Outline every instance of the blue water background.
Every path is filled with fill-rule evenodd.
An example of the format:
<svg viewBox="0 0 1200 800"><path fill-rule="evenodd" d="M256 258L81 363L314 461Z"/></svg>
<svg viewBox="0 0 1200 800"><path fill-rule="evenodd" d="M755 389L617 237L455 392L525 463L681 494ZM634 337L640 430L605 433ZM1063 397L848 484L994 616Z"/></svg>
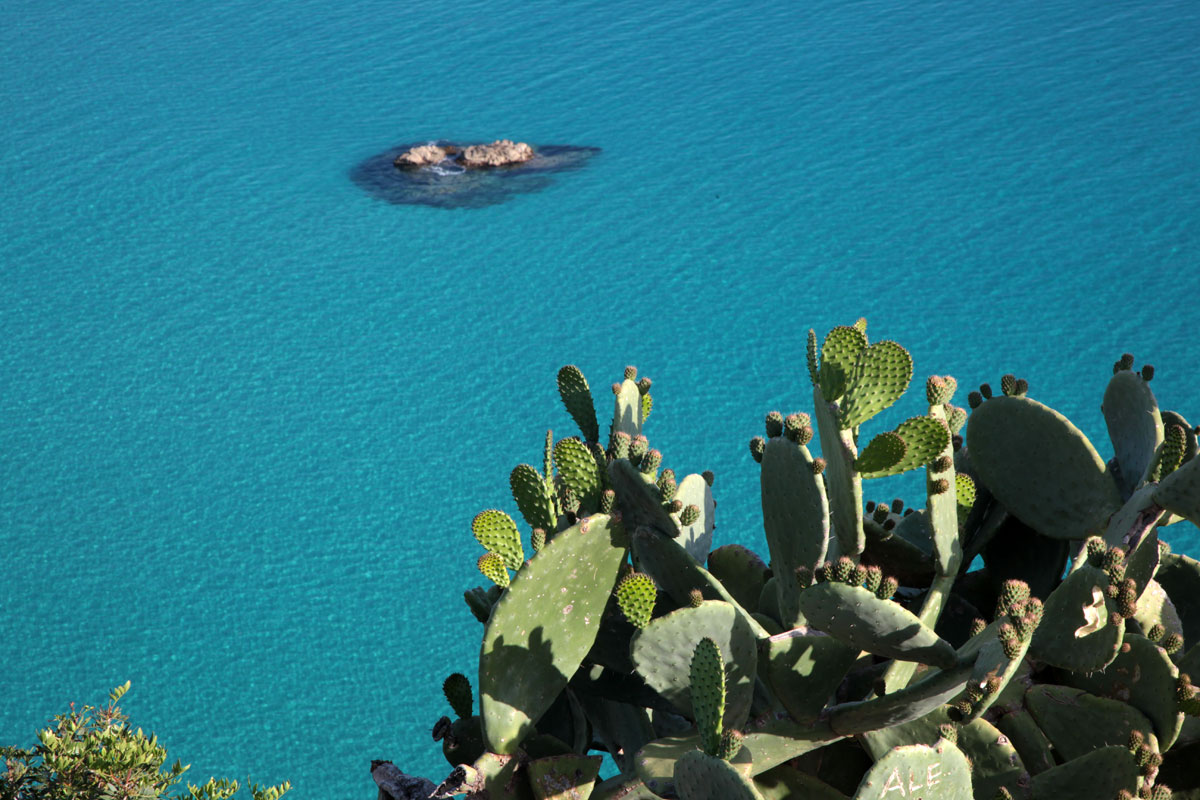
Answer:
<svg viewBox="0 0 1200 800"><path fill-rule="evenodd" d="M953 373L966 389L1014 370L1110 453L1098 404L1113 360L1124 350L1155 366L1159 402L1197 421L1200 213L1200 9L1194 1L978 0L974 2L436 2L225 0L199 3L7 0L0 10L0 742L30 744L33 729L73 700L99 702L108 688L131 678L127 709L203 777L213 773L295 782L297 798L374 797L367 760L379 757L439 778L446 768L427 731L441 712L440 682L451 670L474 671L480 631L460 593L480 581L468 522L479 508L508 507L508 468L539 459L545 428L571 433L552 381L561 363L579 363L608 409L607 385L631 362L656 381L649 437L679 472L715 470L719 538L763 549L755 467L745 447L768 409L809 409L803 337L867 315L873 338L895 338L912 349L918 375ZM392 206L366 195L347 178L357 162L403 141L503 137L604 148L582 171L561 175L549 189L476 211ZM1167 531L1176 548L1200 553L1195 528ZM916 392L884 417L891 424L922 409Z"/></svg>

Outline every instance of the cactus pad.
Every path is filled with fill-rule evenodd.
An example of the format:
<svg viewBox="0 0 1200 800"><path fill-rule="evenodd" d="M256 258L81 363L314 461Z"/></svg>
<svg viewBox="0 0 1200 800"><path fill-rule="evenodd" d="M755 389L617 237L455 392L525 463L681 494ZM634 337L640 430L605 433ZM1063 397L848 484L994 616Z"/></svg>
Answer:
<svg viewBox="0 0 1200 800"><path fill-rule="evenodd" d="M561 532L526 566L494 608L485 633L480 656L480 690L485 739L491 752L512 754L567 683L594 642L604 610L626 552L620 541L619 526L608 517L597 515Z"/></svg>
<svg viewBox="0 0 1200 800"><path fill-rule="evenodd" d="M674 776L675 788L681 800L763 800L749 776L729 762L700 751L694 750L687 753L675 763Z"/></svg>
<svg viewBox="0 0 1200 800"><path fill-rule="evenodd" d="M554 456L561 479L571 490L579 504L580 516L585 516L598 511L600 503L600 495L604 488L604 478L593 454L581 440L574 438L567 438L559 441L554 447Z"/></svg>
<svg viewBox="0 0 1200 800"><path fill-rule="evenodd" d="M997 397L981 405L969 418L967 439L975 475L1010 512L1044 536L1062 539L1083 539L1103 531L1109 518L1122 504L1119 492L1103 461L1087 439L1071 422L1053 409L1025 397Z"/></svg>
<svg viewBox="0 0 1200 800"><path fill-rule="evenodd" d="M510 486L512 495L522 515L531 528L540 528L544 530L554 530L556 519L552 497L547 490L545 479L532 465L522 464L514 468L510 475Z"/></svg>
<svg viewBox="0 0 1200 800"><path fill-rule="evenodd" d="M1038 660L1063 669L1079 672L1088 672L1102 669L1116 657L1124 635L1124 620L1117 615L1115 604L1106 594L1109 583L1108 576L1097 567L1085 565L1069 575L1050 595L1046 602L1043 618L1034 635L1030 649L1031 655Z"/></svg>
<svg viewBox="0 0 1200 800"><path fill-rule="evenodd" d="M856 328L847 326L840 326L831 330L826 336L820 353L819 382L824 400L828 403L838 399L844 392L850 376L860 355L868 347L866 334Z"/></svg>
<svg viewBox="0 0 1200 800"><path fill-rule="evenodd" d="M915 615L895 602L883 600L864 588L831 582L814 584L799 595L800 610L811 626L876 655L906 661L916 661L946 668L958 663L954 648L921 622Z"/></svg>
<svg viewBox="0 0 1200 800"><path fill-rule="evenodd" d="M510 577L504 563L504 559L499 555L493 552L489 552L480 556L477 562L477 569L486 577L499 587L506 588L510 585Z"/></svg>
<svg viewBox="0 0 1200 800"><path fill-rule="evenodd" d="M885 340L870 345L860 352L853 369L849 374L839 417L839 425L844 429L856 427L895 403L907 389L912 377L913 367L912 357L905 348L894 342Z"/></svg>
<svg viewBox="0 0 1200 800"><path fill-rule="evenodd" d="M628 378L619 384L614 384L614 412L612 426L613 433L624 433L633 438L638 437L641 433L643 415L642 396L636 384Z"/></svg>
<svg viewBox="0 0 1200 800"><path fill-rule="evenodd" d="M1104 393L1101 409L1105 419L1117 462L1120 468L1117 477L1122 496L1127 498L1141 481L1153 463L1156 453L1164 438L1164 429L1155 397L1148 384L1140 375L1131 371L1123 370L1113 374Z"/></svg>
<svg viewBox="0 0 1200 800"><path fill-rule="evenodd" d="M935 746L915 745L899 747L892 750L875 763L863 779L855 796L855 800L887 800L910 797L925 800L972 800L971 767L963 753L953 744L943 738Z"/></svg>
<svg viewBox="0 0 1200 800"><path fill-rule="evenodd" d="M724 663L719 647L711 638L705 637L698 642L694 650L689 671L692 708L700 737L701 749L711 756L720 756L725 700L725 686Z"/></svg>
<svg viewBox="0 0 1200 800"><path fill-rule="evenodd" d="M626 619L638 629L643 629L650 623L656 599L657 590L653 580L647 575L635 572L627 575L619 582L616 591L618 605Z"/></svg>
<svg viewBox="0 0 1200 800"><path fill-rule="evenodd" d="M557 383L560 396L566 409L579 428L585 439L590 442L599 441L599 430L593 398L587 381L580 369L572 364L561 367L557 375Z"/></svg>
<svg viewBox="0 0 1200 800"><path fill-rule="evenodd" d="M1119 792L1124 791L1134 794L1137 790L1138 768L1133 757L1124 745L1102 748L1032 777L1032 800L1062 800L1066 798L1116 798Z"/></svg>
<svg viewBox="0 0 1200 800"><path fill-rule="evenodd" d="M569 754L541 758L530 761L526 766L529 784L536 800L589 800L603 760L601 755L591 756Z"/></svg>
<svg viewBox="0 0 1200 800"><path fill-rule="evenodd" d="M763 457L760 481L764 528L772 561L779 571L791 574L799 567L814 570L824 560L828 546L830 529L829 509L823 480L813 473L811 455L807 447L783 438L775 438L768 443ZM796 622L798 588L793 581L781 585L781 610L788 619L781 620L787 627Z"/></svg>
<svg viewBox="0 0 1200 800"><path fill-rule="evenodd" d="M519 570L524 561L524 553L516 523L505 512L494 509L490 509L479 513L472 522L472 529L476 539L489 552L498 554L503 560L505 566L514 571Z"/></svg>
<svg viewBox="0 0 1200 800"><path fill-rule="evenodd" d="M460 719L472 717L473 708L473 698L471 685L469 679L461 673L454 673L447 677L443 684L443 693L452 708Z"/></svg>
<svg viewBox="0 0 1200 800"><path fill-rule="evenodd" d="M861 452L854 463L854 468L865 479L893 474L890 470L901 462L908 448L906 441L900 434L894 431L888 431L876 435Z"/></svg>
<svg viewBox="0 0 1200 800"><path fill-rule="evenodd" d="M1066 761L1072 760L1102 747L1125 744L1133 731L1138 731L1144 736L1154 733L1150 721L1138 710L1123 702L1094 695L1079 689L1045 684L1032 686L1025 694L1024 703L1040 728Z"/></svg>
<svg viewBox="0 0 1200 800"><path fill-rule="evenodd" d="M713 639L724 659L727 679L725 716L731 728L740 726L748 716L756 673L757 651L755 636L750 627L732 605L719 601L706 601L696 608L686 607L652 620L648 626L634 635L630 647L636 670L640 677L686 716L693 717L690 674L692 656L698 642L705 637Z"/></svg>
<svg viewBox="0 0 1200 800"><path fill-rule="evenodd" d="M715 520L715 504L711 488L701 475L697 474L686 475L678 485L673 499L680 501L684 507L679 520L680 534L676 541L700 564L706 563L712 543ZM689 521L685 517L689 506L694 506L698 514Z"/></svg>
<svg viewBox="0 0 1200 800"><path fill-rule="evenodd" d="M1200 525L1200 458L1194 458L1164 477L1154 494L1154 501L1171 512L1187 519L1196 525Z"/></svg>
<svg viewBox="0 0 1200 800"><path fill-rule="evenodd" d="M799 628L771 637L766 643L762 654L768 659L767 676L772 689L792 718L800 722L807 722L817 719L829 698L836 690L859 656L860 650L831 636L804 628Z"/></svg>

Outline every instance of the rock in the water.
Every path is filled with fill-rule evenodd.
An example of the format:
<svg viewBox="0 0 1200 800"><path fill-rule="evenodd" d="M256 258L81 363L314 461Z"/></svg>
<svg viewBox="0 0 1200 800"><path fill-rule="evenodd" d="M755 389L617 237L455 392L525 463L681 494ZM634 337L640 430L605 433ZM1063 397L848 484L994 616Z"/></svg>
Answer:
<svg viewBox="0 0 1200 800"><path fill-rule="evenodd" d="M440 163L449 155L445 148L432 144L426 144L413 147L398 156L395 160L395 165L400 168L416 168Z"/></svg>
<svg viewBox="0 0 1200 800"><path fill-rule="evenodd" d="M510 140L505 139L486 144L473 145L466 147L458 157L457 161L464 166L469 168L482 167L494 167L522 163L534 158L534 151L528 144L523 142L515 143Z"/></svg>

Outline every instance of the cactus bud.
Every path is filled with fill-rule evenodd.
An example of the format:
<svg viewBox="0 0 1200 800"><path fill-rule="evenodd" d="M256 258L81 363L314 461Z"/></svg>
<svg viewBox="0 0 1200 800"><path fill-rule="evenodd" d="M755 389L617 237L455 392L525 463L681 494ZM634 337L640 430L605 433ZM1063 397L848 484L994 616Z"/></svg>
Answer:
<svg viewBox="0 0 1200 800"><path fill-rule="evenodd" d="M1184 644L1184 637L1178 633L1172 633L1165 636L1159 645L1166 651L1168 655L1174 655L1182 649Z"/></svg>
<svg viewBox="0 0 1200 800"><path fill-rule="evenodd" d="M979 391L984 399L991 399L993 395L991 386L987 383L980 384Z"/></svg>
<svg viewBox="0 0 1200 800"><path fill-rule="evenodd" d="M1023 396L1027 395L1029 389L1029 385L1027 380L1023 378L1018 378L1015 383L1013 392L1014 396Z"/></svg>
<svg viewBox="0 0 1200 800"><path fill-rule="evenodd" d="M765 422L765 430L768 438L774 438L779 436L783 433L784 425L784 418L780 411L771 411L766 415Z"/></svg>
<svg viewBox="0 0 1200 800"><path fill-rule="evenodd" d="M656 449L650 449L643 457L640 467L640 471L644 474L652 475L656 473L662 462L662 452Z"/></svg>
<svg viewBox="0 0 1200 800"><path fill-rule="evenodd" d="M646 454L650 449L648 439L643 435L639 435L631 441L629 452L629 460L634 463L640 463Z"/></svg>
<svg viewBox="0 0 1200 800"><path fill-rule="evenodd" d="M664 469L657 480L657 484L664 502L669 502L674 499L677 489L677 484L674 471L670 469Z"/></svg>
<svg viewBox="0 0 1200 800"><path fill-rule="evenodd" d="M884 600L888 600L892 598L895 593L899 588L899 583L896 578L889 576L883 579L879 588L875 593L878 598Z"/></svg>
<svg viewBox="0 0 1200 800"><path fill-rule="evenodd" d="M750 440L749 445L750 453L756 462L761 463L762 461L765 450L765 440L761 437L755 437Z"/></svg>
<svg viewBox="0 0 1200 800"><path fill-rule="evenodd" d="M791 441L806 444L811 438L811 419L807 413L797 412L788 415L784 420L784 429L787 436ZM807 428L808 430L808 439L802 442L802 432Z"/></svg>
<svg viewBox="0 0 1200 800"><path fill-rule="evenodd" d="M895 498L892 502L890 507L892 512L896 514L900 514L905 509L904 502L901 498Z"/></svg>
<svg viewBox="0 0 1200 800"><path fill-rule="evenodd" d="M980 391L971 391L968 395L968 406L972 409L978 408L983 402L985 399Z"/></svg>
<svg viewBox="0 0 1200 800"><path fill-rule="evenodd" d="M600 503L600 512L606 514L612 514L615 507L616 495L612 489L607 489L602 493Z"/></svg>
<svg viewBox="0 0 1200 800"><path fill-rule="evenodd" d="M926 392L928 405L942 405L949 402L957 388L957 382L952 376L934 376L927 379Z"/></svg>
<svg viewBox="0 0 1200 800"><path fill-rule="evenodd" d="M717 756L723 760L730 761L739 753L742 748L743 734L735 730L724 731L721 737L719 749Z"/></svg>
<svg viewBox="0 0 1200 800"><path fill-rule="evenodd" d="M1089 564L1093 566L1101 566L1106 548L1105 542L1101 537L1095 536L1091 536L1086 542L1087 555Z"/></svg>
<svg viewBox="0 0 1200 800"><path fill-rule="evenodd" d="M442 687L444 695L457 716L461 719L469 718L473 712L473 700L472 689L469 679L461 673L453 673L445 679Z"/></svg>
<svg viewBox="0 0 1200 800"><path fill-rule="evenodd" d="M1150 627L1145 636L1153 642L1158 642L1165 636L1166 632L1165 628L1160 622Z"/></svg>
<svg viewBox="0 0 1200 800"><path fill-rule="evenodd" d="M848 583L853 586L861 587L866 582L868 575L868 568L860 564L853 568Z"/></svg>
<svg viewBox="0 0 1200 800"><path fill-rule="evenodd" d="M931 494L941 494L949 492L950 484L947 478L941 478L932 482L931 481L929 490Z"/></svg>
<svg viewBox="0 0 1200 800"><path fill-rule="evenodd" d="M650 377L643 377L637 381L637 385L640 395L646 395L650 391L652 384Z"/></svg>
<svg viewBox="0 0 1200 800"><path fill-rule="evenodd" d="M637 368L631 365L624 368L624 376L623 376L625 380L636 381L637 379Z"/></svg>
<svg viewBox="0 0 1200 800"><path fill-rule="evenodd" d="M1023 613L1024 607L1031 596L1030 586L1024 581L1013 579L1004 582L1001 587L995 616L1013 615Z"/></svg>
<svg viewBox="0 0 1200 800"><path fill-rule="evenodd" d="M977 636L982 633L983 633L987 626L986 620L977 617L972 620L969 631L971 637Z"/></svg>
<svg viewBox="0 0 1200 800"><path fill-rule="evenodd" d="M480 556L477 562L477 567L480 572L498 586L505 589L510 583L510 577L505 566L503 558L496 553L488 552Z"/></svg>
<svg viewBox="0 0 1200 800"><path fill-rule="evenodd" d="M848 583L855 568L855 563L847 556L841 556L834 565L832 579L837 582Z"/></svg>
<svg viewBox="0 0 1200 800"><path fill-rule="evenodd" d="M539 552L544 547L546 540L546 531L541 528L533 528L531 535L531 542L532 548L535 553Z"/></svg>
<svg viewBox="0 0 1200 800"><path fill-rule="evenodd" d="M867 567L864 585L867 590L873 593L878 591L883 579L882 571L880 567L874 565Z"/></svg>
<svg viewBox="0 0 1200 800"><path fill-rule="evenodd" d="M1130 732L1127 745L1128 749L1133 752L1140 748L1144 744L1145 738L1144 734L1141 730L1135 729Z"/></svg>
<svg viewBox="0 0 1200 800"><path fill-rule="evenodd" d="M669 505L668 508L669 512L674 514L678 514L683 511L683 505L682 501L678 499L674 499Z"/></svg>
<svg viewBox="0 0 1200 800"><path fill-rule="evenodd" d="M1006 396L1011 396L1014 392L1016 381L1016 376L1012 374L1004 374L1001 379L1001 385L1002 393Z"/></svg>
<svg viewBox="0 0 1200 800"><path fill-rule="evenodd" d="M877 504L871 514L873 520L877 523L881 523L888 518L890 512L886 504Z"/></svg>
<svg viewBox="0 0 1200 800"><path fill-rule="evenodd" d="M819 475L823 473L826 467L826 463L825 459L818 457L813 460L812 465L812 470L815 475Z"/></svg>
<svg viewBox="0 0 1200 800"><path fill-rule="evenodd" d="M710 470L706 470L701 473L703 479L709 487L712 487L715 477L714 472Z"/></svg>
<svg viewBox="0 0 1200 800"><path fill-rule="evenodd" d="M679 521L683 526L688 526L692 525L698 521L700 516L700 510L696 504L690 504L680 511Z"/></svg>
<svg viewBox="0 0 1200 800"><path fill-rule="evenodd" d="M812 572L808 567L802 565L795 568L793 572L797 585L802 589L808 588L814 581L814 576Z"/></svg>
<svg viewBox="0 0 1200 800"><path fill-rule="evenodd" d="M693 588L688 592L689 605L694 608L698 608L703 604L704 600L703 594L699 588Z"/></svg>
<svg viewBox="0 0 1200 800"><path fill-rule="evenodd" d="M939 736L944 739L952 743L957 743L958 737L958 727L952 724L943 724L938 727Z"/></svg>
<svg viewBox="0 0 1200 800"><path fill-rule="evenodd" d="M1141 370L1141 376L1144 381L1148 382L1152 380L1154 376L1154 367L1148 364L1144 364Z"/></svg>
<svg viewBox="0 0 1200 800"><path fill-rule="evenodd" d="M933 465L934 471L939 472L944 472L950 470L953 466L953 460L950 456L944 455L934 460Z"/></svg>

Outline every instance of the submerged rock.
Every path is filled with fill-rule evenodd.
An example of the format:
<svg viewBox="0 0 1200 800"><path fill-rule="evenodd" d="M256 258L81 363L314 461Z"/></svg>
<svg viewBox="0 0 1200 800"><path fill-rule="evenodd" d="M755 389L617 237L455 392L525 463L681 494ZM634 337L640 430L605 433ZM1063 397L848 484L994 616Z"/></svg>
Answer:
<svg viewBox="0 0 1200 800"><path fill-rule="evenodd" d="M480 208L505 202L514 195L539 191L553 184L555 174L581 169L591 157L601 152L599 148L564 145L541 145L534 147L524 143L500 142L489 145L465 145L454 142L438 141L400 145L366 159L350 170L350 178L358 186L376 198L398 205L427 205L442 208ZM528 148L529 158L513 163L469 167L455 159L474 147L492 148L497 144ZM443 153L442 158L431 162L438 150Z"/></svg>

